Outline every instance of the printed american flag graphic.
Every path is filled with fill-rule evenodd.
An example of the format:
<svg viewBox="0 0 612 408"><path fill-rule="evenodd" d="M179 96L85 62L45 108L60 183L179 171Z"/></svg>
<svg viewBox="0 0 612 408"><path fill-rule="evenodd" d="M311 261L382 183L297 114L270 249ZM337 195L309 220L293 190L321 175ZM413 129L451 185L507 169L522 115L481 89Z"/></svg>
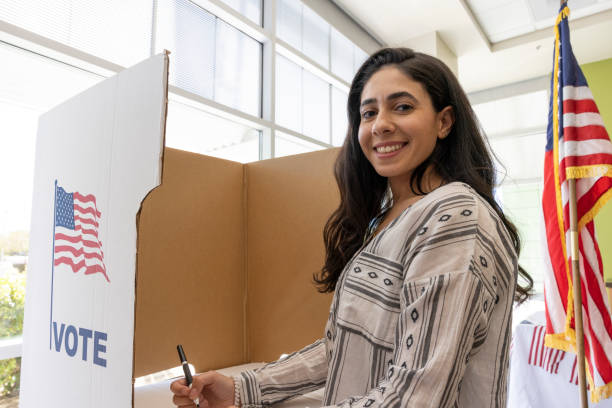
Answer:
<svg viewBox="0 0 612 408"><path fill-rule="evenodd" d="M593 402L612 396L612 324L603 277L602 259L597 242L593 218L598 211L612 196L612 145L586 80L575 58L570 44L568 20L569 8L563 5L557 18L550 106L544 169L543 212L546 235L545 265L546 346L574 352L576 341L574 315L570 239L568 178L576 179L579 258L582 289L582 306L587 377Z"/></svg>
<svg viewBox="0 0 612 408"><path fill-rule="evenodd" d="M104 254L98 231L101 214L97 207L95 195L90 194L86 195L76 192L68 193L61 187L57 185L56 189L54 251L54 266L66 265L75 273L84 272L85 275L102 274L107 282L110 282L104 262Z"/></svg>

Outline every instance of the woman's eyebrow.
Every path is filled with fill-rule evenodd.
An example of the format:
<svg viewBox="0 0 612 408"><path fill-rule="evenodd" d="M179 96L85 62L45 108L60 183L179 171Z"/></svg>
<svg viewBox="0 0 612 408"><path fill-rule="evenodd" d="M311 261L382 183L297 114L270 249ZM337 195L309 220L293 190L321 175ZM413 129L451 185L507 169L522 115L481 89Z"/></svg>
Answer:
<svg viewBox="0 0 612 408"><path fill-rule="evenodd" d="M387 98L387 100L391 100L398 99L404 97L411 99L414 103L418 102L417 98L415 97L410 93L406 91L400 91L390 94Z"/></svg>
<svg viewBox="0 0 612 408"><path fill-rule="evenodd" d="M360 106L362 107L371 103L377 102L375 98L369 98L362 101Z"/></svg>
<svg viewBox="0 0 612 408"><path fill-rule="evenodd" d="M414 103L418 102L417 98L415 97L410 93L406 91L399 91L391 94L387 97L388 102L389 101L397 99L404 97L411 99ZM375 98L369 98L362 101L360 106L362 107L371 103L377 102Z"/></svg>

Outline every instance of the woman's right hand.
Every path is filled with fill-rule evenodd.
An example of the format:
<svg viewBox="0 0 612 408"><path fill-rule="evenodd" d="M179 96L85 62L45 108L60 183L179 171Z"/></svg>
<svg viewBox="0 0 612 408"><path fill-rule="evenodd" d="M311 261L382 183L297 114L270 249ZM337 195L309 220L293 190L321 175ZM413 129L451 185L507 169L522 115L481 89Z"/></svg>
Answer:
<svg viewBox="0 0 612 408"><path fill-rule="evenodd" d="M173 403L178 407L195 407L194 399L199 398L200 407L205 408L223 408L232 407L234 403L234 382L232 378L225 376L214 371L210 371L205 373L194 376L191 387L187 386L185 378L171 382L170 389L173 393Z"/></svg>

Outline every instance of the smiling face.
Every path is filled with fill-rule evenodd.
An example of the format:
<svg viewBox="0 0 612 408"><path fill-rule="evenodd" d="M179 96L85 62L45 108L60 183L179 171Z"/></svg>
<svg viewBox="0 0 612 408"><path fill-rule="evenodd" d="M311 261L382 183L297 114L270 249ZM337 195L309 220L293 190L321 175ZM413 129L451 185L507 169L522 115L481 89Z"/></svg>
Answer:
<svg viewBox="0 0 612 408"><path fill-rule="evenodd" d="M430 97L422 85L412 79L394 66L385 66L372 75L365 85L362 92L360 110L361 119L358 132L359 143L363 152L378 174L389 179L390 185L401 183L410 186L410 178L414 170L430 156L434 149L438 138L442 139L448 135L453 121L452 108L448 106L438 113L434 108Z"/></svg>

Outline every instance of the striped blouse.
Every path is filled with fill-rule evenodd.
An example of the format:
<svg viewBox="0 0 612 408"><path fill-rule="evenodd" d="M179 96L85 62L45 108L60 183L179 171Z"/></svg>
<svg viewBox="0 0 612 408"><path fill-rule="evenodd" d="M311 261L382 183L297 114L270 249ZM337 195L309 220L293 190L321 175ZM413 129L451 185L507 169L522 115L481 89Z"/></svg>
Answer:
<svg viewBox="0 0 612 408"><path fill-rule="evenodd" d="M242 407L259 407L277 403L325 386L323 405L348 407L505 407L513 299L518 271L517 258L510 236L494 210L467 184L453 182L438 188L408 208L358 251L342 272L337 284L323 338L283 359L268 364L257 370L244 372L233 379L239 384Z"/></svg>

